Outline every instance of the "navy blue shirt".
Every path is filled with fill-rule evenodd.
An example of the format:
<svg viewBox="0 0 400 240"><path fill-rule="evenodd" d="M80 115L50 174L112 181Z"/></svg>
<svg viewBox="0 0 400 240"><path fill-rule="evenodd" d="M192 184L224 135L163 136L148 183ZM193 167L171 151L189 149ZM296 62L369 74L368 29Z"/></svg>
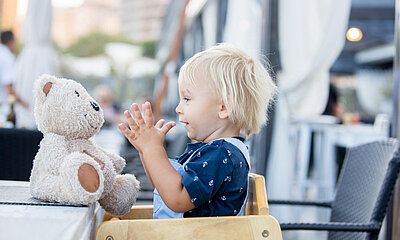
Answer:
<svg viewBox="0 0 400 240"><path fill-rule="evenodd" d="M246 198L249 167L246 159L238 148L232 144L222 139L206 143L200 142L188 145L184 153L177 159L180 164L183 164L182 183L185 187L195 207L194 209L184 213L184 217L232 216L238 213ZM243 138L238 138L243 141Z"/></svg>

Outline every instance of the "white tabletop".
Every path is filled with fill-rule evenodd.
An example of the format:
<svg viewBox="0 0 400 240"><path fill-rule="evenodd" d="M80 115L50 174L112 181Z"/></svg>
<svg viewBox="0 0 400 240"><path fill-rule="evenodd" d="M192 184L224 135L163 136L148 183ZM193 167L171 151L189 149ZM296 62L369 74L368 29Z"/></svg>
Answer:
<svg viewBox="0 0 400 240"><path fill-rule="evenodd" d="M42 240L51 239L94 239L95 230L101 221L102 211L98 203L87 206L49 206L27 205L24 204L35 204L33 200L25 199L24 194L29 192L29 182L9 181L0 180L0 239L6 239L10 240L17 239L38 239ZM17 197L11 196L14 191L18 192ZM18 204L18 198L22 198Z"/></svg>
<svg viewBox="0 0 400 240"><path fill-rule="evenodd" d="M389 133L388 129L386 130L379 129L369 124L356 124L354 125L335 125L334 128L335 137L334 141L336 145L344 147L352 147L371 142L380 140L384 140L389 138Z"/></svg>

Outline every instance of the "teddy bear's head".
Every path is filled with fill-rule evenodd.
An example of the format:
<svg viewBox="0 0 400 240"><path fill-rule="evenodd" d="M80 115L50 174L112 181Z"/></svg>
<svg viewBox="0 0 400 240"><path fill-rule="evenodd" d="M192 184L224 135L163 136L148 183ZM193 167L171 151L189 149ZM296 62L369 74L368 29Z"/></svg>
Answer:
<svg viewBox="0 0 400 240"><path fill-rule="evenodd" d="M99 131L104 122L103 112L100 107L88 93L82 85L72 80L58 78L48 75L42 75L35 81L34 88L35 103L34 112L36 122L39 130L44 133L53 133L65 136L71 138L89 138Z"/></svg>

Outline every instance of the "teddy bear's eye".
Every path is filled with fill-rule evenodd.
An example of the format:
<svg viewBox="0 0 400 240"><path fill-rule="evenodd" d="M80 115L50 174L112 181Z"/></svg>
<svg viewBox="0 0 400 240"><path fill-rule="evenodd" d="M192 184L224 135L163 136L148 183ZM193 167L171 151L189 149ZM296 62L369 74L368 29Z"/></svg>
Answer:
<svg viewBox="0 0 400 240"><path fill-rule="evenodd" d="M75 95L76 93L77 97L80 97L80 95L75 89Z"/></svg>

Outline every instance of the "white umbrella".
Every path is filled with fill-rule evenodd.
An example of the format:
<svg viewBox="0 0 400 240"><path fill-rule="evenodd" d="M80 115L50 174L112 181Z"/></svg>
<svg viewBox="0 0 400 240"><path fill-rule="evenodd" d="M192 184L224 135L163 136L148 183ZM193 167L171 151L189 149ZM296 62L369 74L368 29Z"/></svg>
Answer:
<svg viewBox="0 0 400 240"><path fill-rule="evenodd" d="M33 106L34 102L32 90L34 80L42 74L46 73L55 75L58 71L58 60L51 43L50 34L52 19L52 9L51 0L30 0L28 4L28 8L24 24L24 47L19 55L16 63L17 77L15 85L15 91L25 102L29 103L29 109L25 108L19 104L15 105L16 119L16 123L17 127L29 128L33 129L36 128L33 113Z"/></svg>

